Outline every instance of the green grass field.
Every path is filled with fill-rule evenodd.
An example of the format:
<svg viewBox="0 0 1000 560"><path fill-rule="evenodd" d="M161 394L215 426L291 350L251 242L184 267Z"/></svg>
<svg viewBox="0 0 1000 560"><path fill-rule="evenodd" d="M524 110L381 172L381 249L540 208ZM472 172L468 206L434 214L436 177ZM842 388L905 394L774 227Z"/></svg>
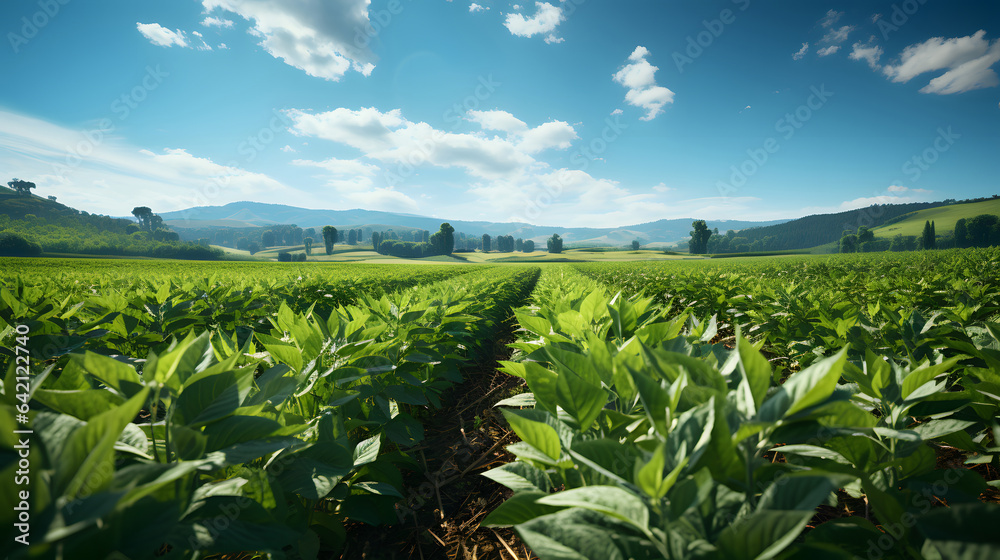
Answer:
<svg viewBox="0 0 1000 560"><path fill-rule="evenodd" d="M917 211L902 221L874 228L874 232L877 237L890 238L896 235L913 236L920 236L926 221L934 221L936 233L940 236L952 233L956 222L962 218L969 219L982 214L991 214L1000 215L1000 198L981 202L944 206Z"/></svg>

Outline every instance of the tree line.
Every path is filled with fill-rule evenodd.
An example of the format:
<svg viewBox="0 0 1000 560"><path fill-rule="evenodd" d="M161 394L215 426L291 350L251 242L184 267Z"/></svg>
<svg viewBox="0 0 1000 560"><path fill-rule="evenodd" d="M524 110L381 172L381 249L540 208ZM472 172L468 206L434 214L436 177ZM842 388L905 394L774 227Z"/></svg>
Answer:
<svg viewBox="0 0 1000 560"><path fill-rule="evenodd" d="M839 242L839 253L892 251L896 252L940 249L1000 246L1000 217L992 214L981 214L969 219L963 218L957 220L954 229L949 235L937 236L935 221L926 221L920 236L905 236L900 234L890 238L876 238L872 230L863 226L858 228L857 232L845 231Z"/></svg>

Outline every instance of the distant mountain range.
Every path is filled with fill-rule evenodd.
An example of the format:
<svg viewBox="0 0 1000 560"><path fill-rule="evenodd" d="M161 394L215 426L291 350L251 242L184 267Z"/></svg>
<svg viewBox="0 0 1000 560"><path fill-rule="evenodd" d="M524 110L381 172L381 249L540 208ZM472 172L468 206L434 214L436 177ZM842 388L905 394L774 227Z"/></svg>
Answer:
<svg viewBox="0 0 1000 560"><path fill-rule="evenodd" d="M223 227L236 228L261 227L285 224L294 224L303 228L320 228L326 225L333 225L339 229L372 227L376 231L394 228L398 230L422 229L434 232L444 222L448 222L458 231L470 235L507 235L541 242L557 232L568 245L580 244L614 246L625 245L637 239L645 245L666 246L680 242L689 235L694 218L663 220L614 228L579 228L555 226L542 226L524 223L451 220L406 214L357 209L351 210L325 210L300 208L286 205L251 202L235 202L222 206L207 206L160 214L167 225L185 237L185 230L203 230ZM717 228L721 232L781 224L789 220L758 221L708 220L708 228Z"/></svg>

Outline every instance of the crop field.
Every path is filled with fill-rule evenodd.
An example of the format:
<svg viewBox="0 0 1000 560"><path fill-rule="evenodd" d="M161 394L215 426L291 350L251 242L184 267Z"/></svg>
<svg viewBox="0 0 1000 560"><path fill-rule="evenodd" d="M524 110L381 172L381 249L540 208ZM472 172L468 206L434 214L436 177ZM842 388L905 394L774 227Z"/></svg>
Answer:
<svg viewBox="0 0 1000 560"><path fill-rule="evenodd" d="M906 253L726 259L544 263L397 264L321 263L203 263L125 260L0 259L0 402L0 470L5 481L23 477L25 491L0 483L1 553L8 558L433 558L578 560L637 559L983 559L1000 556L1000 249L971 249Z"/></svg>

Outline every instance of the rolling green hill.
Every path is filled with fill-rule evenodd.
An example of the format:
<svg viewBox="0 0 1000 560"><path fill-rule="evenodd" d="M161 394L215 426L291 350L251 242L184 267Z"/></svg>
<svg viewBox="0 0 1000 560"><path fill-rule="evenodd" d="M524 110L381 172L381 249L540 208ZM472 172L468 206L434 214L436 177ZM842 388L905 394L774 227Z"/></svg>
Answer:
<svg viewBox="0 0 1000 560"><path fill-rule="evenodd" d="M874 229L875 237L886 238L891 238L896 235L913 236L920 236L922 232L926 221L934 221L937 236L949 235L953 232L955 224L961 218L969 219L982 214L989 214L1000 215L1000 198L980 202L955 204L920 210L901 217L901 221L883 225Z"/></svg>

